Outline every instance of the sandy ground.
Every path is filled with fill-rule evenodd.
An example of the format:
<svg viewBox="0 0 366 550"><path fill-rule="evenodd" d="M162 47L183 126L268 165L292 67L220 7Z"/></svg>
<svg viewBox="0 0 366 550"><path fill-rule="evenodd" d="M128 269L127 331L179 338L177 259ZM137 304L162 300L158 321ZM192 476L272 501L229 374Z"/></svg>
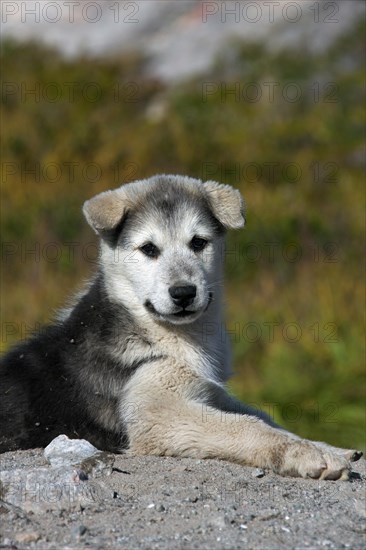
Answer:
<svg viewBox="0 0 366 550"><path fill-rule="evenodd" d="M354 464L354 473L350 481L336 482L283 478L267 471L262 478L257 470L221 461L116 455L112 474L84 482L94 487L93 496L81 504L77 502L69 505L57 504L52 493L33 489L34 506L17 506L8 504L5 490L0 507L2 533L0 547L18 549L103 549L107 548L140 549L274 549L289 548L293 549L316 548L357 550L366 547L365 525L366 463L364 459ZM41 449L5 453L0 457L1 469L9 471L48 467Z"/></svg>

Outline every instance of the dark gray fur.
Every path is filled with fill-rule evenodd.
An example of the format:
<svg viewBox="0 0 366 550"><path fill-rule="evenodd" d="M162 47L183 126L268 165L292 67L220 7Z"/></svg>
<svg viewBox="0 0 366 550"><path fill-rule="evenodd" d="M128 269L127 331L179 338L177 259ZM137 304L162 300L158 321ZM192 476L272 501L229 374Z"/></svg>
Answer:
<svg viewBox="0 0 366 550"><path fill-rule="evenodd" d="M1 430L0 451L45 446L57 435L64 433L73 438L78 437L86 438L99 448L117 450L127 444L126 434L116 409L117 401L114 394L121 390L127 378L142 364L157 359L150 351L149 342L146 342L146 355L134 363L121 365L112 355L113 349L134 335L143 338L127 310L110 302L104 289L103 275L98 275L87 294L83 296L66 320L43 329L41 333L19 345L7 354L2 361L0 420ZM100 424L99 419L106 414L110 419L110 430Z"/></svg>

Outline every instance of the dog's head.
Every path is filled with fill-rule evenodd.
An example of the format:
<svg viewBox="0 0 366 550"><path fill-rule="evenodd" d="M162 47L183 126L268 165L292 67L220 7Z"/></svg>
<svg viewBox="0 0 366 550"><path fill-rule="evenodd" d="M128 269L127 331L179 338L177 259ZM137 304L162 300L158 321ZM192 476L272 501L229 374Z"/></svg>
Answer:
<svg viewBox="0 0 366 550"><path fill-rule="evenodd" d="M243 201L239 192L228 185L222 185L211 181L205 182L182 176L168 176L162 175L124 185L118 189L101 193L85 203L83 209L87 221L102 238L101 264L110 296L125 305L137 315L148 315L159 321L181 324L194 322L210 305L222 282L223 237L226 230L244 226Z"/></svg>

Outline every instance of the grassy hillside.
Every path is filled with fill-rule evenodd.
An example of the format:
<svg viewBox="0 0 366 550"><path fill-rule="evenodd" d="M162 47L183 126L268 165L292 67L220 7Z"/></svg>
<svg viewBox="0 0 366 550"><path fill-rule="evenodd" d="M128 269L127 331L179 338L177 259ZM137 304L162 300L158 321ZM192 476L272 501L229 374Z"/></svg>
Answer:
<svg viewBox="0 0 366 550"><path fill-rule="evenodd" d="M144 59L134 55L107 60L65 61L55 52L33 44L3 43L1 58L4 78L1 101L3 170L2 177L3 294L2 303L2 349L51 318L54 312L95 268L96 241L79 211L84 200L95 193L138 178L160 173L179 173L233 184L241 190L248 204L247 228L229 236L226 258L227 316L226 328L232 333L235 373L231 387L237 395L270 411L278 421L308 437L325 439L338 445L365 447L364 389L364 123L363 30L357 27L321 56L305 51L268 54L260 47L235 43L219 58L213 72L173 89L143 77Z"/></svg>

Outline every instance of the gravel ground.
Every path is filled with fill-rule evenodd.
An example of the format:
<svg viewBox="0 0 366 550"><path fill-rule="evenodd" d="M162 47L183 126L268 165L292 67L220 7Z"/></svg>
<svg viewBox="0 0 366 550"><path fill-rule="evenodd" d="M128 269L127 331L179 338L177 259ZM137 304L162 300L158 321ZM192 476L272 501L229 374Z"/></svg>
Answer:
<svg viewBox="0 0 366 550"><path fill-rule="evenodd" d="M4 500L0 506L2 532L0 548L27 549L104 549L108 548L139 549L274 549L289 548L364 549L366 545L365 529L366 463L364 459L354 464L354 474L349 482L321 481L283 478L274 474L221 461L116 455L112 473L85 482L95 486L93 496L82 503L56 504L52 492L33 490L34 507L7 503L6 491L2 491ZM4 453L0 458L2 471L26 471L49 468L41 449Z"/></svg>

